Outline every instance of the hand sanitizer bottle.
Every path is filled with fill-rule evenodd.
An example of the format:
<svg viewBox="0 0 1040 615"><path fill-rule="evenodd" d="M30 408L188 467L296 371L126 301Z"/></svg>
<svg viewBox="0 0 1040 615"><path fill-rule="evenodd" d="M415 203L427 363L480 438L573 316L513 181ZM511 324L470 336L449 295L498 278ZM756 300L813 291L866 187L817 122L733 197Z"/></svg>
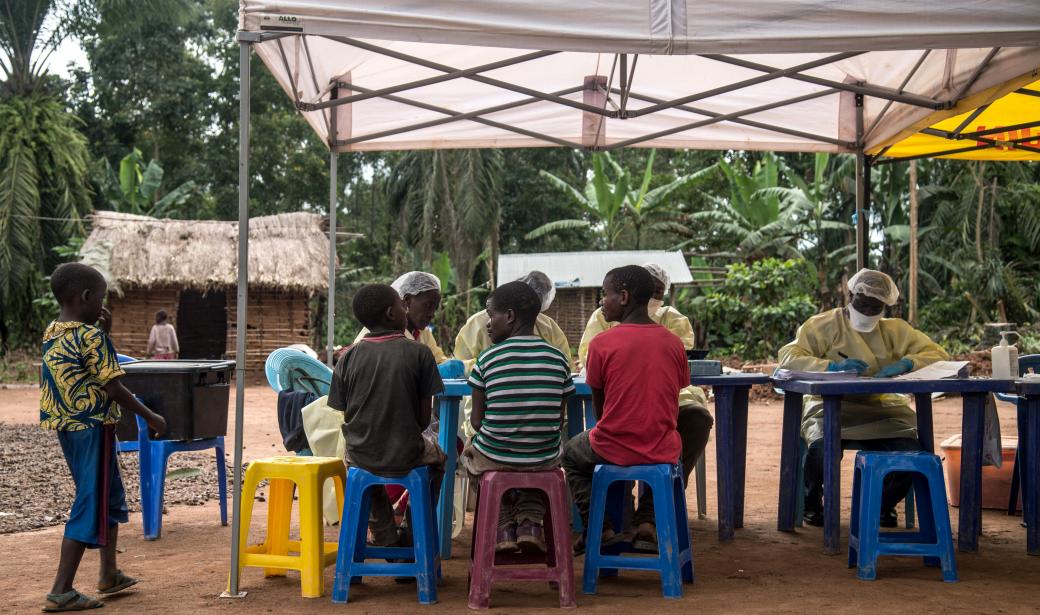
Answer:
<svg viewBox="0 0 1040 615"><path fill-rule="evenodd" d="M1019 377L1018 354L1017 346L1008 344L1008 336L1013 335L1017 338L1021 336L1016 332L1012 331L1000 331L1001 340L999 345L992 347L991 351L992 369L992 377L995 379L1016 379Z"/></svg>

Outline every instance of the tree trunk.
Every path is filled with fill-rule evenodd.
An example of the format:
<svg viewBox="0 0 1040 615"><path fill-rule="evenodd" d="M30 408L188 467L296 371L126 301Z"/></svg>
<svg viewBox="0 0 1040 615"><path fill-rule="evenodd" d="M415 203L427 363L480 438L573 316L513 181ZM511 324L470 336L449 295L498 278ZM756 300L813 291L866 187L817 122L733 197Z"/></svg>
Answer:
<svg viewBox="0 0 1040 615"><path fill-rule="evenodd" d="M909 316L908 321L912 326L917 327L918 291L918 210L917 173L916 161L909 161L909 202L910 206L909 217L910 232L909 243Z"/></svg>
<svg viewBox="0 0 1040 615"><path fill-rule="evenodd" d="M983 263L982 238L982 228L983 214L985 202L985 189L984 176L985 162L980 162L977 166L977 171L975 175L975 181L978 192L978 201L976 214L975 235L975 244L977 260L979 263Z"/></svg>

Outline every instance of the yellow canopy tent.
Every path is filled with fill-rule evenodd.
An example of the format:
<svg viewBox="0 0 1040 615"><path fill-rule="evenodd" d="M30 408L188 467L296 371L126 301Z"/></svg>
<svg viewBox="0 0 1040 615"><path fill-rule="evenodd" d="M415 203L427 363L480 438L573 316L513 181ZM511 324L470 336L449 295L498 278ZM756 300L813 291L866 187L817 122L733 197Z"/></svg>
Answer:
<svg viewBox="0 0 1040 615"><path fill-rule="evenodd" d="M1010 91L996 99L982 104L951 117L928 123L927 127L886 148L877 151L874 157L883 157L893 161L926 158L943 158L968 160L1021 161L1040 161L1040 80Z"/></svg>

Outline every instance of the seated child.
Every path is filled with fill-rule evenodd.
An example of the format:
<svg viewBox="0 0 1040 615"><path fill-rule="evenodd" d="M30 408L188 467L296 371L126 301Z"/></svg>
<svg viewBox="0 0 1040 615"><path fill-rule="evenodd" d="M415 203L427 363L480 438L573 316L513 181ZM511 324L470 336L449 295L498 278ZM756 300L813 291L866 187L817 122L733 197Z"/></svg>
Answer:
<svg viewBox="0 0 1040 615"><path fill-rule="evenodd" d="M468 379L472 389L471 425L477 433L461 457L461 464L474 478L487 471L543 471L559 468L562 417L565 400L574 390L568 357L536 335L534 329L542 302L535 291L521 281L506 283L496 289L487 300L488 325L487 330L493 345L479 355ZM546 552L542 526L545 510L544 496L539 490L523 489L507 492L498 521L497 551Z"/></svg>
<svg viewBox="0 0 1040 615"><path fill-rule="evenodd" d="M328 397L328 407L344 412L345 463L382 476L402 476L422 465L430 466L433 500L437 499L443 477L445 456L433 439L424 432L431 422L433 396L444 389L431 348L405 337L406 313L401 297L388 285L373 284L362 287L354 297L352 305L355 316L369 331L366 336L349 348L337 362ZM390 501L384 488L373 488L369 523L374 545L395 546L408 544L411 538L407 530L396 526Z"/></svg>
<svg viewBox="0 0 1040 615"><path fill-rule="evenodd" d="M690 384L690 376L684 346L678 337L649 318L647 306L655 287L650 273L642 266L627 266L610 270L603 281L602 312L608 321L621 323L595 337L590 344L586 366L586 381L590 388L598 421L594 427L570 440L565 447L563 462L572 496L587 527L593 472L598 463L624 466L647 464L676 464L679 460L682 447L677 425L679 391ZM647 488L640 498L632 523L637 526L633 545L638 550L657 551L652 494ZM603 532L603 543L608 544L620 540L608 523ZM575 547L582 552L585 543L582 539Z"/></svg>
<svg viewBox="0 0 1040 615"><path fill-rule="evenodd" d="M51 277L52 291L60 306L59 318L49 325L44 333L42 350L40 418L41 428L57 431L57 437L75 484L76 491L63 537L57 574L43 609L49 613L99 608L103 603L74 589L73 584L85 548L99 548L101 566L97 590L104 597L136 585L137 580L122 573L116 565L118 524L128 522L128 512L115 449L115 428L120 416L119 406L142 417L159 436L166 430L165 420L142 404L119 382L124 373L117 361L115 348L103 330L94 325L105 314L102 303L107 291L106 281L97 270L79 263L67 263L56 268Z"/></svg>

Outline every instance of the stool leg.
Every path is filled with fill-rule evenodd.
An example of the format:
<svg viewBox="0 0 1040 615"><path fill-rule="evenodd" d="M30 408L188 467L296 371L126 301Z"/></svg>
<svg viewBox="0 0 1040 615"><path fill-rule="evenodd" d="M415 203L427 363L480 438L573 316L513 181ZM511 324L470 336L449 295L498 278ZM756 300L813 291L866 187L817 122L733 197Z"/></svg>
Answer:
<svg viewBox="0 0 1040 615"><path fill-rule="evenodd" d="M268 554L281 555L288 555L288 547L293 494L295 486L291 480L285 479L271 479L269 483L267 535L264 541L264 552ZM278 576L285 576L286 572L285 568L264 568L265 577Z"/></svg>
<svg viewBox="0 0 1040 615"><path fill-rule="evenodd" d="M161 537L165 479L167 468L167 457L168 453L161 442L146 440L139 452L140 466L142 516L142 522L145 540L155 540Z"/></svg>
<svg viewBox="0 0 1040 615"><path fill-rule="evenodd" d="M924 544L939 544L935 524L934 516L935 512L932 506L930 496L930 487L926 476L919 473L913 473L913 487L911 493L918 501L919 523L920 527L917 536L919 541ZM941 562L938 557L926 556L922 559L926 566L940 566Z"/></svg>
<svg viewBox="0 0 1040 615"><path fill-rule="evenodd" d="M301 591L302 596L308 598L317 598L323 595L324 547L323 518L321 502L323 485L316 473L307 475L304 483L299 486L299 519L300 523Z"/></svg>
<svg viewBox="0 0 1040 615"><path fill-rule="evenodd" d="M860 510L862 471L858 464L855 464L853 472L853 483L851 503L849 532L848 559L847 563L849 568L857 566L859 549L857 544L861 533L859 527L861 520Z"/></svg>
<svg viewBox="0 0 1040 615"><path fill-rule="evenodd" d="M545 528L546 537L550 540L547 563L556 570L560 604L560 608L571 608L576 607L573 567L573 559L570 540L569 525L567 517L568 509L565 480L561 472L557 471L554 480L550 483L546 494L548 501Z"/></svg>
<svg viewBox="0 0 1040 615"><path fill-rule="evenodd" d="M915 501L914 488L912 487L905 498L904 503L905 529L915 529Z"/></svg>
<svg viewBox="0 0 1040 615"><path fill-rule="evenodd" d="M468 606L472 609L489 609L495 557L495 548L499 516L502 502L503 490L492 479L493 477L485 475L481 478L477 510L474 525L473 551L471 561Z"/></svg>
<svg viewBox="0 0 1040 615"><path fill-rule="evenodd" d="M958 582L958 576L955 559L954 547L942 471L937 458L928 476L928 485L927 494L931 510L929 517L932 521L937 544L941 546L941 553L939 557L944 582ZM923 520L923 510L919 517ZM919 501L924 502L923 498Z"/></svg>
<svg viewBox="0 0 1040 615"><path fill-rule="evenodd" d="M861 483L861 490L859 508L859 541L857 578L864 580L875 580L877 575L877 555L879 542L881 494L883 489L884 473L870 467L862 468Z"/></svg>
<svg viewBox="0 0 1040 615"><path fill-rule="evenodd" d="M341 516L339 544L335 569L332 602L340 604L348 602L349 594L349 586L353 581L351 574L359 537L362 544L365 539L365 532L367 528L367 509L364 505L364 494L357 473L348 473L347 478L347 492L351 497L344 505L341 511Z"/></svg>
<svg viewBox="0 0 1040 615"><path fill-rule="evenodd" d="M433 511L433 502L429 483L424 474L420 474L420 479L413 485L409 486L410 497L409 505L412 509L415 560L418 570L416 578L418 599L421 604L436 604L438 600L436 587L439 563L439 555L436 529ZM447 531L451 529L449 524Z"/></svg>
<svg viewBox="0 0 1040 615"><path fill-rule="evenodd" d="M681 598L683 594L681 574L681 567L678 549L679 542L674 511L676 506L672 500L673 486L669 484L668 475L654 477L653 482L649 485L652 490L655 512L655 519L657 527L659 559L662 588L662 592L665 598Z"/></svg>
<svg viewBox="0 0 1040 615"><path fill-rule="evenodd" d="M258 480L257 471L256 473L251 466L247 468L243 482L243 487L242 496L240 499L240 512L241 526L239 534L239 552L240 554L238 575L241 579L241 571L244 566L242 555L247 551L249 532L251 524L251 518L255 496L255 492L258 485Z"/></svg>
<svg viewBox="0 0 1040 615"><path fill-rule="evenodd" d="M588 594L595 594L601 553L601 537L607 500L607 492L610 485L600 476L594 473L588 525L586 529L586 548L583 578L583 593Z"/></svg>
<svg viewBox="0 0 1040 615"><path fill-rule="evenodd" d="M226 465L226 458L223 438L219 438L218 444L215 448L217 469L219 502L221 523L222 526L227 526L227 488Z"/></svg>
<svg viewBox="0 0 1040 615"><path fill-rule="evenodd" d="M634 501L632 495L633 484L638 486L638 482L634 483L629 481L615 481L603 490L606 494L604 507L606 518L610 520L611 526L616 533L621 533L629 528L632 515L632 508ZM616 577L619 573L618 569L600 567L598 574L598 578ZM615 554L621 549L621 545L616 545L609 550ZM603 527L599 527L597 531L601 537Z"/></svg>
<svg viewBox="0 0 1040 615"><path fill-rule="evenodd" d="M694 583L694 569L692 543L689 527L685 496L685 491L681 475L677 475L673 480L673 508L675 516L678 541L678 551L682 567L681 571L682 581L689 584ZM687 553L688 553L688 561L684 561Z"/></svg>

